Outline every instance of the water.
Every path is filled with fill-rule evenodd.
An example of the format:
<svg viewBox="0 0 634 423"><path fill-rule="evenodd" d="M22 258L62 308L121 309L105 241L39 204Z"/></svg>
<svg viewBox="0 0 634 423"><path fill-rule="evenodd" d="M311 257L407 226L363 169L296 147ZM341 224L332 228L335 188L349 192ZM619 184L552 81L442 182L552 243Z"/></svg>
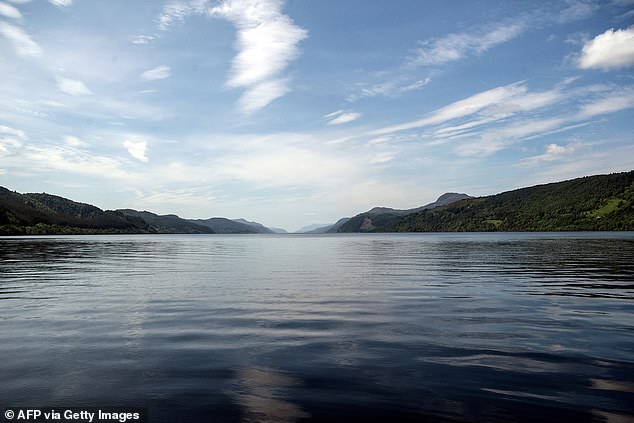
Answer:
<svg viewBox="0 0 634 423"><path fill-rule="evenodd" d="M440 234L288 236L217 236L193 235L9 238L0 239L0 405L59 406L147 406L152 422L293 421L592 421L625 422L634 420L634 233L567 234Z"/></svg>

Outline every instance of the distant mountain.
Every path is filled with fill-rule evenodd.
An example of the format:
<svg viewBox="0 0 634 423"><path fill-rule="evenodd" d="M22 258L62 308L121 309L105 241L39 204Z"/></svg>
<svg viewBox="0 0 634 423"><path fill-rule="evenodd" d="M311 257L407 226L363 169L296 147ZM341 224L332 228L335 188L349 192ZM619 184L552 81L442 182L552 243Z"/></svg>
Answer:
<svg viewBox="0 0 634 423"><path fill-rule="evenodd" d="M294 233L307 233L311 231L325 227L330 226L330 224L324 223L320 224L313 224L305 226L300 229L295 231Z"/></svg>
<svg viewBox="0 0 634 423"><path fill-rule="evenodd" d="M239 219L231 219L235 222L243 224L251 227L258 233L275 233L273 230L257 222L249 221L241 218Z"/></svg>
<svg viewBox="0 0 634 423"><path fill-rule="evenodd" d="M274 233L279 234L287 234L290 233L286 230L282 228L273 227L269 227L269 229L273 231Z"/></svg>
<svg viewBox="0 0 634 423"><path fill-rule="evenodd" d="M94 206L77 202L61 197L44 193L36 194L22 194L0 187L0 235L74 234L115 233L150 233L154 232L148 223L138 217L125 215L116 211L104 211Z"/></svg>
<svg viewBox="0 0 634 423"><path fill-rule="evenodd" d="M365 213L376 214L388 214L405 215L428 209L432 209L436 207L447 205L464 199L473 198L467 194L455 193L445 193L439 197L436 201L417 208L401 210L383 207L376 207Z"/></svg>
<svg viewBox="0 0 634 423"><path fill-rule="evenodd" d="M223 218L214 218L203 220L187 220L174 215L159 215L146 211L139 211L128 209L106 211L91 205L77 202L61 197L44 193L34 193L22 194L0 187L0 235L84 234L139 233L185 233L189 234L230 233L257 233L262 230L254 222L250 225ZM265 228L269 233L273 232Z"/></svg>
<svg viewBox="0 0 634 423"><path fill-rule="evenodd" d="M238 222L230 219L218 217L206 219L188 219L188 221L195 224L204 226L210 229L215 233L220 234L252 234L259 233L257 229L254 226Z"/></svg>
<svg viewBox="0 0 634 423"><path fill-rule="evenodd" d="M338 220L338 221L333 224L331 224L324 226L319 227L315 229L305 232L306 233L311 234L332 233L336 233L339 228L350 219L347 217L345 217Z"/></svg>
<svg viewBox="0 0 634 423"><path fill-rule="evenodd" d="M560 182L524 188L484 197L465 199L403 215L398 213L366 212L352 218L339 228L338 232L392 232L463 231L584 231L607 230L634 230L634 171L621 173L586 177ZM435 204L442 203L441 198Z"/></svg>
<svg viewBox="0 0 634 423"><path fill-rule="evenodd" d="M445 193L439 197L436 201L416 208L403 210L384 207L375 207L368 211L360 214L353 217L340 220L336 226L328 229L327 232L371 232L382 228L401 217L425 210L429 210L457 202L462 200L474 198L466 194L460 193Z"/></svg>
<svg viewBox="0 0 634 423"><path fill-rule="evenodd" d="M634 230L634 171L614 174L591 176L560 182L529 187L478 198L456 193L443 194L437 201L417 208L405 210L377 207L350 218L344 218L331 225L311 225L297 231L302 233L369 232L478 231L557 231ZM268 228L261 224L240 219L234 220L218 217L207 219L183 219L175 215L158 215L150 212L127 209L105 211L95 206L44 193L22 194L0 187L0 235L151 233L192 233L244 234L286 232L282 229Z"/></svg>
<svg viewBox="0 0 634 423"><path fill-rule="evenodd" d="M210 227L203 225L197 224L181 218L174 214L164 215L159 215L146 211L138 211L130 209L121 209L116 211L119 212L126 216L132 216L140 218L146 222L158 233L179 233L190 234L211 233L215 233Z"/></svg>

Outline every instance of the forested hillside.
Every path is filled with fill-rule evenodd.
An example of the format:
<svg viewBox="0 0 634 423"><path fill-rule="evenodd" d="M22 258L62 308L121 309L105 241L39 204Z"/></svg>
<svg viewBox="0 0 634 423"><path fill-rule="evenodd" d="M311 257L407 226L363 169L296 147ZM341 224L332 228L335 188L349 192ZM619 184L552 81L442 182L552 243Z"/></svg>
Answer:
<svg viewBox="0 0 634 423"><path fill-rule="evenodd" d="M634 171L623 173L585 177L562 182L540 185L511 191L491 196L461 200L451 204L402 216L387 214L364 213L353 218L340 228L338 232L395 232L454 231L561 231L634 230Z"/></svg>

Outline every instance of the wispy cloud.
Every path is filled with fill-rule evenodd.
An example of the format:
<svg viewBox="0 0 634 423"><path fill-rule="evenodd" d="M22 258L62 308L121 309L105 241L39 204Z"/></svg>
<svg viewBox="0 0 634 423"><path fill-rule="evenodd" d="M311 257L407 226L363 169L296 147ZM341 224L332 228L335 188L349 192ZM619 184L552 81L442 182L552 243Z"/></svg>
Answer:
<svg viewBox="0 0 634 423"><path fill-rule="evenodd" d="M6 3L0 2L0 15L13 19L20 20L22 19L22 15L19 10L15 7L11 5Z"/></svg>
<svg viewBox="0 0 634 423"><path fill-rule="evenodd" d="M58 78L57 83L58 87L61 92L75 96L85 95L89 95L93 93L86 87L86 85L81 81L68 78Z"/></svg>
<svg viewBox="0 0 634 423"><path fill-rule="evenodd" d="M228 20L235 25L238 31L237 54L233 61L230 79L225 83L229 87L242 87L247 89L240 102L243 111L249 113L260 109L289 91L286 79L280 79L280 74L300 55L299 43L307 37L307 31L294 24L291 18L282 13L283 2L276 0L227 0L220 5L209 10L211 16Z"/></svg>
<svg viewBox="0 0 634 423"><path fill-rule="evenodd" d="M132 37L131 42L134 44L140 45L144 44L148 44L155 39L155 37L150 35L139 35Z"/></svg>
<svg viewBox="0 0 634 423"><path fill-rule="evenodd" d="M147 141L143 140L136 140L136 141L128 139L124 141L123 145L127 150L131 156L140 161L144 162L148 162L148 159L146 155L147 145Z"/></svg>
<svg viewBox="0 0 634 423"><path fill-rule="evenodd" d="M624 89L608 93L604 97L594 101L585 103L577 115L577 119L585 119L597 116L616 112L634 107L634 88L626 88Z"/></svg>
<svg viewBox="0 0 634 423"><path fill-rule="evenodd" d="M506 42L518 36L526 30L527 26L524 22L518 21L497 26L493 28L482 28L467 32L456 33L450 34L444 37L423 41L422 46L416 50L416 54L413 60L416 64L424 66L431 66L440 65L467 57L471 55L478 55L498 45Z"/></svg>
<svg viewBox="0 0 634 423"><path fill-rule="evenodd" d="M29 146L24 152L22 157L28 165L29 169L44 171L49 172L53 170L77 175L77 174L101 178L123 179L129 182L135 179L138 176L128 171L124 171L119 160L110 157L88 153L74 148L54 146Z"/></svg>
<svg viewBox="0 0 634 423"><path fill-rule="evenodd" d="M136 201L146 207L146 205L153 208L176 204L190 207L203 205L207 210L213 204L216 197L212 194L208 192L208 188L192 187L186 188L152 190L151 193L141 195ZM173 213L173 210L168 210L168 212Z"/></svg>
<svg viewBox="0 0 634 423"><path fill-rule="evenodd" d="M203 14L207 9L208 0L178 0L176 1L172 1L165 5L161 14L158 19L158 26L160 30L167 30L176 23L182 23L186 17L195 14Z"/></svg>
<svg viewBox="0 0 634 423"><path fill-rule="evenodd" d="M534 164L542 162L554 161L573 154L581 148L586 147L586 144L578 143L572 143L565 145L560 145L556 143L552 143L547 145L543 154L533 156L520 160L519 164Z"/></svg>
<svg viewBox="0 0 634 423"><path fill-rule="evenodd" d="M49 0L50 3L58 7L68 7L72 5L73 1L74 0Z"/></svg>
<svg viewBox="0 0 634 423"><path fill-rule="evenodd" d="M434 111L424 118L401 124L386 127L370 131L369 135L380 135L412 129L438 124L454 119L467 116L472 115L484 109L501 103L505 100L515 97L526 92L526 87L520 83L515 83L482 92L464 99L450 104Z"/></svg>
<svg viewBox="0 0 634 423"><path fill-rule="evenodd" d="M491 129L465 142L461 143L455 147L455 152L461 156L465 156L488 155L497 152L518 141L528 137L558 128L565 123L564 119L557 117L556 118L536 119L530 119L517 122L511 124L503 127Z"/></svg>
<svg viewBox="0 0 634 423"><path fill-rule="evenodd" d="M328 120L328 125L338 125L348 123L353 121L361 117L361 113L344 110L338 110L338 111L330 113L323 117Z"/></svg>
<svg viewBox="0 0 634 423"><path fill-rule="evenodd" d="M29 57L39 56L43 53L41 47L21 28L4 22L0 22L0 33L12 43L15 50L20 56Z"/></svg>
<svg viewBox="0 0 634 423"><path fill-rule="evenodd" d="M423 79L410 80L406 80L402 77L395 77L394 79L364 87L359 93L352 94L348 98L348 102L354 102L365 97L375 97L379 96L390 97L396 97L405 93L421 89L431 82L431 78L427 77Z"/></svg>
<svg viewBox="0 0 634 423"><path fill-rule="evenodd" d="M610 114L634 107L634 88L599 85L571 88L570 84L575 82L577 78L569 78L549 90L533 92L529 91L525 82L519 82L485 91L435 110L420 119L373 130L365 134L371 136L384 135L413 130L418 131L404 133L428 140L427 145L433 146L453 142L453 150L460 156L478 156L489 155L521 142L540 137L576 129L592 123L590 119L597 116ZM558 103L568 103L565 109L554 109Z"/></svg>
<svg viewBox="0 0 634 423"><path fill-rule="evenodd" d="M257 84L249 88L240 98L238 103L239 109L248 114L252 113L263 108L276 99L290 91L286 81L282 79L272 79Z"/></svg>
<svg viewBox="0 0 634 423"><path fill-rule="evenodd" d="M385 153L380 153L376 155L370 159L370 164L384 164L394 160L395 157L394 154L387 152L383 152Z"/></svg>
<svg viewBox="0 0 634 423"><path fill-rule="evenodd" d="M0 125L0 135L7 135L16 136L23 139L26 138L26 133L22 130L16 129L6 126Z"/></svg>
<svg viewBox="0 0 634 423"><path fill-rule="evenodd" d="M626 29L616 30L610 29L584 44L578 63L578 66L583 69L601 69L605 70L629 67L634 66L634 25Z"/></svg>
<svg viewBox="0 0 634 423"><path fill-rule="evenodd" d="M169 67L164 65L162 65L146 71L141 74L140 78L146 81L155 80L159 80L169 78L171 75L171 71Z"/></svg>
<svg viewBox="0 0 634 423"><path fill-rule="evenodd" d="M282 12L285 1L281 0L225 0L217 6L209 7L209 0L182 0L169 2L158 19L159 30L167 30L176 23L182 23L187 16L198 14L226 20L232 23L237 29L237 39L236 46L238 53L233 61L230 76L226 83L228 88L242 88L246 89L238 103L239 108L245 113L249 114L261 109L290 91L289 78L282 76L282 72L300 55L299 43L307 37L308 32L295 24L291 18Z"/></svg>
<svg viewBox="0 0 634 423"><path fill-rule="evenodd" d="M598 4L590 0L566 0L567 6L560 12L557 18L560 23L566 23L587 18L594 14L599 8Z"/></svg>
<svg viewBox="0 0 634 423"><path fill-rule="evenodd" d="M63 139L65 144L71 147L77 148L86 146L88 144L76 136L64 136Z"/></svg>

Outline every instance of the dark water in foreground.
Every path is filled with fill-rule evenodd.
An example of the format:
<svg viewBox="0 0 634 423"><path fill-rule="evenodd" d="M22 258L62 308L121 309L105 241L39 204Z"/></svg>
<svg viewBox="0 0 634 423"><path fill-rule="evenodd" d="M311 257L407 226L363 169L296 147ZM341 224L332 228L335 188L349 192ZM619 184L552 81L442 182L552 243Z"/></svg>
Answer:
<svg viewBox="0 0 634 423"><path fill-rule="evenodd" d="M634 420L634 233L605 234L454 234L323 236L124 236L0 239L0 405L59 406L149 406L150 422L291 421L590 421L625 422Z"/></svg>

